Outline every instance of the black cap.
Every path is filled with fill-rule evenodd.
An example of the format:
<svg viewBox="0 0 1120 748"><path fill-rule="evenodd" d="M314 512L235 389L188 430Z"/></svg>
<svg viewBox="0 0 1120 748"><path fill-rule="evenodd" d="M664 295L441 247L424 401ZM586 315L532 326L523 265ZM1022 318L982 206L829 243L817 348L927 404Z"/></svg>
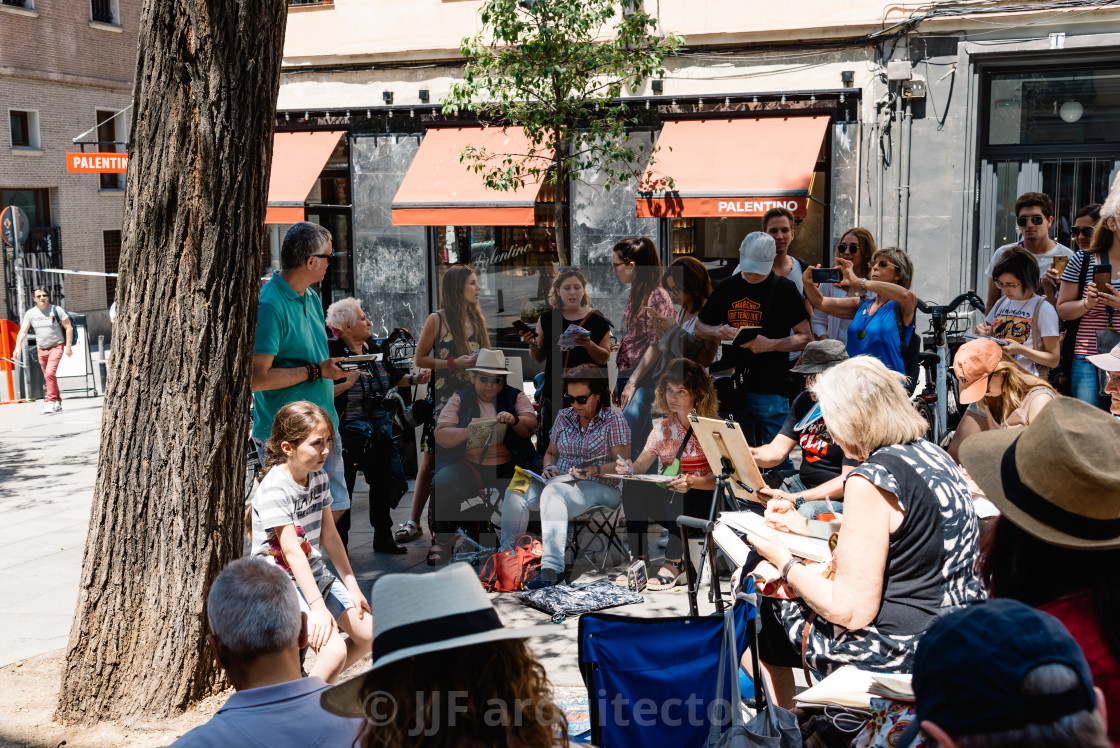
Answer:
<svg viewBox="0 0 1120 748"><path fill-rule="evenodd" d="M805 348L799 365L792 368L791 372L803 374L812 374L819 373L849 358L845 345L841 341L832 339L809 342Z"/></svg>
<svg viewBox="0 0 1120 748"><path fill-rule="evenodd" d="M917 716L912 727L924 720L932 721L952 736L998 733L1032 724L1049 724L1071 714L1095 709L1095 694L1090 670L1081 648L1059 619L1014 600L997 599L975 605L937 620L921 639L914 659L913 678ZM1021 688L1025 675L1036 667L1054 663L1066 665L1076 672L1079 683L1064 694L1024 695Z"/></svg>

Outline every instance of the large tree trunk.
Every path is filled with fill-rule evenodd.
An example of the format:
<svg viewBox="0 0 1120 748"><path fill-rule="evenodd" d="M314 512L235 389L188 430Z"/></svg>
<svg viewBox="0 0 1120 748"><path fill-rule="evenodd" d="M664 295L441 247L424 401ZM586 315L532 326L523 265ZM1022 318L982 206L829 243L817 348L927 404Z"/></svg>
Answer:
<svg viewBox="0 0 1120 748"><path fill-rule="evenodd" d="M89 722L106 719L133 723L174 713L212 692L222 681L205 646L205 596L218 571L241 552L241 517L249 417L251 362L266 201L286 11L286 0L147 0L143 8L131 129L117 317L101 433L101 449L79 593L56 714L64 722Z"/></svg>

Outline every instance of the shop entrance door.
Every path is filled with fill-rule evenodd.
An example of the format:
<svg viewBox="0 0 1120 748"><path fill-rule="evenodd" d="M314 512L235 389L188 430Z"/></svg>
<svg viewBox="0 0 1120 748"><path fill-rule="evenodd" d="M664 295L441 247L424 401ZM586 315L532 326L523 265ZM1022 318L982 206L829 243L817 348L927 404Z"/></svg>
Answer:
<svg viewBox="0 0 1120 748"><path fill-rule="evenodd" d="M1004 159L986 158L981 163L978 215L979 238L977 262L977 283L982 285L980 276L997 248L1019 240L1014 212L1015 200L1023 192L1036 191L1049 195L1054 202L1055 220L1051 230L1051 238L1065 246L1071 246L1070 227L1079 208L1090 203L1103 203L1113 179L1120 169L1120 161L1113 158L1081 157L1056 157L1048 153L1045 157L1030 156Z"/></svg>

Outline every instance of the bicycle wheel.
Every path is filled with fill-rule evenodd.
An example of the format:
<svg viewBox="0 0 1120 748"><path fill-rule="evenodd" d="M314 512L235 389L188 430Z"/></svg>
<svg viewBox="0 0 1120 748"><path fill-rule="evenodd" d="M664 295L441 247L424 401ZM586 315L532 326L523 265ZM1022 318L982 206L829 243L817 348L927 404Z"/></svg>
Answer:
<svg viewBox="0 0 1120 748"><path fill-rule="evenodd" d="M927 428L923 438L929 441L933 441L933 430L935 421L935 417L932 409L929 403L919 397L912 401L919 414L924 418L927 424Z"/></svg>

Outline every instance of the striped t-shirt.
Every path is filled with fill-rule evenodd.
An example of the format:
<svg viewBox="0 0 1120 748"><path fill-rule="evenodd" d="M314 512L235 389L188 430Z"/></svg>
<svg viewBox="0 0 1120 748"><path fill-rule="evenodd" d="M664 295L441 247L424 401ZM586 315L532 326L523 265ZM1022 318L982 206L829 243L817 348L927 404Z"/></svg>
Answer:
<svg viewBox="0 0 1120 748"><path fill-rule="evenodd" d="M1108 326L1108 307L1103 303L1099 303L1081 317L1074 345L1074 354L1093 355L1097 354L1096 332ZM1081 265L1086 252L1078 252L1070 260L1061 278L1062 282L1078 283ZM1086 276L1086 286L1092 281L1097 262L1097 254L1091 254L1089 266ZM1114 326L1120 326L1120 311L1113 310ZM1084 297L1086 289L1082 289L1079 299Z"/></svg>
<svg viewBox="0 0 1120 748"><path fill-rule="evenodd" d="M272 467L262 480L253 499L252 510L252 555L263 557L285 570L294 581L296 580L284 558L275 529L288 525L294 525L311 570L320 589L329 585L333 578L323 560L319 545L323 513L331 504L330 482L325 470L309 473L307 487L297 484L282 465Z"/></svg>

